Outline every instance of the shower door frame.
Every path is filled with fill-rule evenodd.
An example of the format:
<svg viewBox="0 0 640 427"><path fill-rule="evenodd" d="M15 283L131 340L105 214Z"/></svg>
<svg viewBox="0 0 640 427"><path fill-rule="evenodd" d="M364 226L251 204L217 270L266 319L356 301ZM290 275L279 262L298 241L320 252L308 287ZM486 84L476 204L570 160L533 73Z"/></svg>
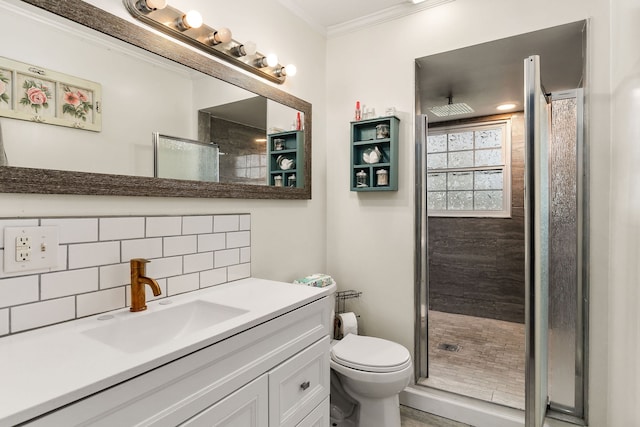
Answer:
<svg viewBox="0 0 640 427"><path fill-rule="evenodd" d="M588 232L589 228L589 184L588 125L588 106L584 102L584 89L563 92L574 92L578 100L578 150L577 154L578 168L577 179L579 187L577 191L578 213L578 241L579 255L577 259L578 265L578 323L576 328L578 365L582 375L576 377L576 407L574 411L552 405L547 417L580 425L588 421L587 401L588 397L588 344L589 282L588 278L589 240ZM414 378L416 385L420 379L429 377L428 344L428 265L427 261L428 223L426 192L426 140L428 125L427 116L422 113L416 96L414 159L415 174L414 179L414 230L414 312L415 316L414 339ZM566 96L554 93L552 98Z"/></svg>

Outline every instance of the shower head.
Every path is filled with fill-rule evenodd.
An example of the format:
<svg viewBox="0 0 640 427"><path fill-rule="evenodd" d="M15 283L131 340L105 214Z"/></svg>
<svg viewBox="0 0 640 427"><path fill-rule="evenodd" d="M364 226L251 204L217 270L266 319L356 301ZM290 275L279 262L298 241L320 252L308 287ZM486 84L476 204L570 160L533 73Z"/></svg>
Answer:
<svg viewBox="0 0 640 427"><path fill-rule="evenodd" d="M439 117L442 117L465 114L472 113L475 111L468 104L464 103L453 103L453 99L451 95L448 98L448 104L440 106L436 106L429 108L429 111Z"/></svg>

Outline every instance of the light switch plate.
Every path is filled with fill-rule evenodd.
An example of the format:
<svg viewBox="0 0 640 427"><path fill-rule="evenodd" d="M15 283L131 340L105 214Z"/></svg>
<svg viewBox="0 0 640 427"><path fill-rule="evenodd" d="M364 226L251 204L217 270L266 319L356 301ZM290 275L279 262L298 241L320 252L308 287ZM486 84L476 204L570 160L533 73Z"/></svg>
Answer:
<svg viewBox="0 0 640 427"><path fill-rule="evenodd" d="M58 260L58 228L54 226L40 227L4 227L4 272L8 273L15 272L28 272L38 270L49 270L57 266Z"/></svg>

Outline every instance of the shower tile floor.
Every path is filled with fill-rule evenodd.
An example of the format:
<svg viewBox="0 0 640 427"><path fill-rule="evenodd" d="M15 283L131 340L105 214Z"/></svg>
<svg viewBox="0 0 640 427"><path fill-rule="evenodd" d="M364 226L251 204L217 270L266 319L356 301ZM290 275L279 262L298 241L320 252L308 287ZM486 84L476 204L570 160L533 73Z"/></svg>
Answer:
<svg viewBox="0 0 640 427"><path fill-rule="evenodd" d="M524 372L525 354L524 350L525 340L523 324L434 311L429 311L429 378L421 380L419 384L519 409L524 409Z"/></svg>

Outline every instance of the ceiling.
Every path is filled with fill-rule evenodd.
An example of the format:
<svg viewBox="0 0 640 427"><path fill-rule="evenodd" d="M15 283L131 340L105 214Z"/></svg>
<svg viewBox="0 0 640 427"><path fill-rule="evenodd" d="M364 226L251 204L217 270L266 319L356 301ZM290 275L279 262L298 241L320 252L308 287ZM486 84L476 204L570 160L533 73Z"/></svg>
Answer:
<svg viewBox="0 0 640 427"><path fill-rule="evenodd" d="M416 80L419 90L419 98L421 113L427 113L430 123L464 118L485 116L500 113L495 109L498 105L508 102L515 103L516 107L512 111L523 111L524 75L524 59L532 55L540 55L541 79L546 92L553 92L581 87L583 83L584 20L563 25L417 59L417 69ZM429 108L448 104L449 95L454 103L465 103L475 110L474 113L445 117L438 117L429 112Z"/></svg>
<svg viewBox="0 0 640 427"><path fill-rule="evenodd" d="M394 19L454 0L423 0L420 4L415 4L410 0L279 0L279 2L324 35L331 36L352 30L360 27Z"/></svg>
<svg viewBox="0 0 640 427"><path fill-rule="evenodd" d="M585 22L581 21L416 59L416 83L419 90L419 101L422 112L428 115L431 123L457 119L492 115L498 113L496 106L508 102L515 103L516 107L512 111L523 111L524 59L532 55L540 55L542 82L547 92L578 88L583 85L583 54L585 50L584 36ZM328 37L400 17L455 0L427 0L416 5L409 0L278 0L286 7ZM432 107L449 104L449 97L453 97L451 103L465 103L474 109L473 113L439 118L427 110Z"/></svg>

